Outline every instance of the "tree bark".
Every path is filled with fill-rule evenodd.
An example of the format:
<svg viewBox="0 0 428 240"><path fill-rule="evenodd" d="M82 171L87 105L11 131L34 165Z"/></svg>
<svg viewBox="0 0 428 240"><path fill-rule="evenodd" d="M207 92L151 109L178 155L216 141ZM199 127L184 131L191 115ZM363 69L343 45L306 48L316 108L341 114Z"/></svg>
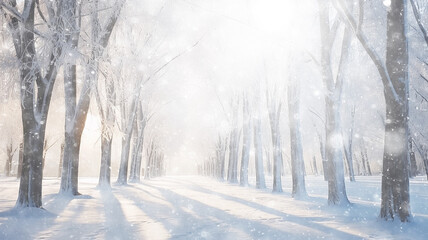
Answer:
<svg viewBox="0 0 428 240"><path fill-rule="evenodd" d="M77 136L75 124L76 105L77 95L76 85L77 79L77 69L75 61L74 63L65 63L64 68L65 117L65 124L64 149L62 159L61 183L60 192L78 195L77 183L78 171L78 162L80 145L80 141ZM66 44L70 47L70 50L75 51L77 50L80 32L80 28L79 24L80 20L80 15L78 12L78 3L75 1L70 1L66 3L66 8L63 14L65 20L65 27L64 32Z"/></svg>
<svg viewBox="0 0 428 240"><path fill-rule="evenodd" d="M382 182L382 196L380 217L386 220L393 219L397 213L402 222L410 221L411 216L410 205L408 165L409 167L408 150L409 131L408 120L408 100L409 94L408 90L409 86L408 73L408 50L406 32L407 0L397 0L392 2L387 15L387 33L386 66L396 95L392 95L390 91L385 91L386 110L385 133L385 140L383 161Z"/></svg>

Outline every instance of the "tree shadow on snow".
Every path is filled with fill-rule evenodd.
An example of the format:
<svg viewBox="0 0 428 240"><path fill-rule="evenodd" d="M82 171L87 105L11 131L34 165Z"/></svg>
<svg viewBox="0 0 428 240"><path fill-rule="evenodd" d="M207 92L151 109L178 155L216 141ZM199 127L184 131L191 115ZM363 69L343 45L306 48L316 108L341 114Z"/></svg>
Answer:
<svg viewBox="0 0 428 240"><path fill-rule="evenodd" d="M170 190L146 184L142 187L148 187L159 192L164 200L168 201L172 205L167 205L149 201L140 198L133 191L125 190L118 193L127 199L131 200L144 212L150 217L159 221L171 232L173 239L192 239L196 238L219 239L239 239L244 238L267 239L283 239L287 238L296 239L308 239L309 235L297 231L291 227L286 229L280 229L270 226L269 222L266 224L255 220L239 217L231 214L221 209L207 205L197 200L179 194ZM279 222L284 221L302 223L305 227L312 228L325 232L326 235L342 239L358 239L361 237L330 228L311 221L318 221L322 219L315 217L310 219L286 214L274 209L255 203L246 201L232 196L226 195L201 188L197 191L220 195L227 200L234 201L257 210L263 211L279 217L267 220ZM313 234L312 237L317 238L322 236Z"/></svg>
<svg viewBox="0 0 428 240"><path fill-rule="evenodd" d="M103 203L105 223L105 239L137 239L134 234L133 229L131 225L127 220L125 216L120 203L111 190L100 190L102 203Z"/></svg>
<svg viewBox="0 0 428 240"><path fill-rule="evenodd" d="M33 233L38 232L37 227L45 228L49 227L50 223L56 220L57 214L53 213L41 208L19 208L15 207L11 209L0 213L0 218L8 218L0 226L0 239L32 239Z"/></svg>

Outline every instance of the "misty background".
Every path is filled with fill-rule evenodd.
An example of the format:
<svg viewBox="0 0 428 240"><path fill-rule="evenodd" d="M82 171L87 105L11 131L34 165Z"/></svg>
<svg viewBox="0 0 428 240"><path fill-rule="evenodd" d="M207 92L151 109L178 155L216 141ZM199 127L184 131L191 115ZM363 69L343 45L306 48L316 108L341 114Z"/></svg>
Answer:
<svg viewBox="0 0 428 240"><path fill-rule="evenodd" d="M149 79L156 68L178 55L180 55L145 84L143 94L148 110L153 116L149 123L146 134L156 137L165 155L167 174L196 174L198 166L215 153L214 143L219 133L226 133L229 127L230 99L247 91L251 102L257 101L253 94L260 89L277 88L284 103L281 117L282 149L284 160L289 159L289 144L287 98L287 87L291 84L299 84L301 88L301 99L300 115L304 158L307 172L312 172L310 163L315 155L320 169L321 161L317 131L323 135L324 96L319 64L320 48L318 6L314 0L285 1L277 0L264 1L254 0L203 0L199 1L191 0L129 0L123 10L109 44L108 53L113 58L109 65L113 69L121 67L125 85L131 93L133 85L127 83L139 78ZM381 172L384 128L383 124L384 108L383 87L375 67L358 42L353 37L349 61L346 67L346 77L342 101L342 131L345 135L350 123L350 107L356 107L354 136L355 146L359 147L361 138L367 142L369 159L374 173ZM57 176L61 144L64 133L64 114L63 81L57 81L49 114L47 136L49 148L47 152L44 176ZM13 91L4 91L0 108L0 146L5 146L12 141L16 146L22 137L18 76L15 83L4 87ZM98 176L100 160L100 121L96 104L93 100L82 139L79 176ZM367 7L375 10L366 12L365 31L375 48L384 49L385 22L386 8L382 1L367 1ZM416 57L425 55L427 47L421 47L423 41L410 41L410 75L411 85L420 85L419 72L425 70ZM423 125L425 108L411 88L411 108L412 124L419 134L424 134ZM112 177L118 174L121 146L119 130L113 139L112 166ZM267 112L263 112L264 141L265 148L270 146ZM2 41L1 59L6 59L13 55L10 42ZM409 38L421 38L416 29L409 27ZM0 152L0 166L4 165L6 147L1 147ZM250 158L250 167L254 166L253 151ZM266 105L266 98L260 97L261 105ZM285 173L289 172L291 168L284 163ZM19 74L11 70L6 74ZM410 25L416 26L411 17ZM3 23L2 32L8 27Z"/></svg>

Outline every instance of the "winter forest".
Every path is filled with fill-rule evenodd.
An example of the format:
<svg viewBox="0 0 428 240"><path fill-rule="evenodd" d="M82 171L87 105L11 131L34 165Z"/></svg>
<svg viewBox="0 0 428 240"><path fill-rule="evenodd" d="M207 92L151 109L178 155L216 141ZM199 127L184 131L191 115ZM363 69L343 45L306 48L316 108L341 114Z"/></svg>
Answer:
<svg viewBox="0 0 428 240"><path fill-rule="evenodd" d="M428 126L424 119L428 116L428 0L137 0L0 0L0 239L426 239L428 232Z"/></svg>

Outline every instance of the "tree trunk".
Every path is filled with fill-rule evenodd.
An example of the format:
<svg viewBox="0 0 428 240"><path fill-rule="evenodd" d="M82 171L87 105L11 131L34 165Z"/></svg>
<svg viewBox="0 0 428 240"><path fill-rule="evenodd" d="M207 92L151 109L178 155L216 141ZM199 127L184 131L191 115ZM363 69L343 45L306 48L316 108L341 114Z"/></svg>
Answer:
<svg viewBox="0 0 428 240"><path fill-rule="evenodd" d="M227 138L223 137L220 135L219 134L218 139L216 145L216 163L218 168L218 172L216 177L223 181L224 180L225 168L225 160L227 148Z"/></svg>
<svg viewBox="0 0 428 240"><path fill-rule="evenodd" d="M369 159L368 156L367 149L368 148L364 147L364 159L367 172L368 177L369 176L373 176L372 175Z"/></svg>
<svg viewBox="0 0 428 240"><path fill-rule="evenodd" d="M367 176L368 174L367 168L366 165L366 158L365 156L363 146L361 149L361 164L362 170L361 172L363 176Z"/></svg>
<svg viewBox="0 0 428 240"><path fill-rule="evenodd" d="M280 138L279 129L272 131L273 151L273 192L282 192L281 174L282 164L281 142Z"/></svg>
<svg viewBox="0 0 428 240"><path fill-rule="evenodd" d="M266 89L266 95L269 119L271 134L272 145L273 165L273 192L282 192L281 174L282 166L282 156L281 139L279 122L280 122L281 103L276 101L278 101L276 94L276 89L271 93Z"/></svg>
<svg viewBox="0 0 428 240"><path fill-rule="evenodd" d="M413 149L412 138L409 138L409 161L410 159L409 163L410 167L409 176L413 178L414 177L416 177L418 172L417 167L416 158L415 153Z"/></svg>
<svg viewBox="0 0 428 240"><path fill-rule="evenodd" d="M11 175L12 167L13 157L16 150L17 149L13 150L13 143L11 142L7 147L7 157L5 165L5 175L6 177L10 177Z"/></svg>
<svg viewBox="0 0 428 240"><path fill-rule="evenodd" d="M238 129L238 121L239 109L238 111L239 104L237 100L236 102L232 102L232 117L230 137L229 146L229 156L228 173L228 177L227 179L229 183L238 183L237 174L238 161L239 149L239 145L240 133Z"/></svg>
<svg viewBox="0 0 428 240"><path fill-rule="evenodd" d="M139 100L140 92L136 93L132 101L131 106L129 117L128 121L126 126L125 133L122 140L122 147L120 167L118 176L117 181L117 183L123 185L127 184L128 173L129 159L132 135L134 130L134 124L136 120L136 117L137 103ZM140 87L139 89L137 85L137 89L140 90Z"/></svg>
<svg viewBox="0 0 428 240"><path fill-rule="evenodd" d="M140 132L140 127L137 120L136 122L135 120L133 129L134 128L132 140L132 151L130 168L129 175L129 182L137 182L136 171L136 167L139 149L138 151L138 144Z"/></svg>
<svg viewBox="0 0 428 240"><path fill-rule="evenodd" d="M79 195L78 188L78 169L79 161L80 143L80 139L74 134L78 134L74 131L70 132L66 132L65 134L63 164L62 168L61 181L60 193L66 194Z"/></svg>
<svg viewBox="0 0 428 240"><path fill-rule="evenodd" d="M295 198L299 198L307 196L305 185L305 177L303 153L301 138L300 127L300 91L299 86L293 86L289 85L288 92L289 120L290 134L290 145L291 161L292 181L293 185L292 190L292 196Z"/></svg>
<svg viewBox="0 0 428 240"><path fill-rule="evenodd" d="M144 179L148 180L151 177L150 174L151 171L150 170L151 162L154 154L155 148L155 144L153 138L149 145L146 152L146 158L144 174Z"/></svg>
<svg viewBox="0 0 428 240"><path fill-rule="evenodd" d="M101 151L102 151L101 160L100 172L98 186L101 188L110 188L111 170L111 156L112 146L113 136L109 134L102 134ZM103 132L107 131L109 130L103 130Z"/></svg>
<svg viewBox="0 0 428 240"><path fill-rule="evenodd" d="M24 151L23 146L23 142L21 142L19 146L18 163L17 173L17 177L18 179L20 178L22 174L23 158Z"/></svg>
<svg viewBox="0 0 428 240"><path fill-rule="evenodd" d="M409 86L408 75L408 53L406 31L407 26L406 21L407 13L406 8L407 0L398 0L392 1L387 16L387 38L386 65L395 93L389 91L385 91L386 112L385 131L385 143L383 160L382 183L382 196L380 217L386 220L390 218L393 219L396 213L402 222L409 221L411 217L409 187L408 165L408 142L409 138L408 115L408 99L409 95L408 90Z"/></svg>
<svg viewBox="0 0 428 240"><path fill-rule="evenodd" d="M112 79L106 77L104 86L106 101L105 99L106 104L104 105L102 104L100 95L98 91L96 91L96 98L101 120L102 129L101 134L101 159L99 180L98 185L100 188L109 189L111 188L111 157L113 136L114 132L115 120L114 108L116 104L116 100L115 85Z"/></svg>
<svg viewBox="0 0 428 240"><path fill-rule="evenodd" d="M427 181L428 179L428 150L426 146L424 145L422 145L422 152L421 154L422 156L425 169L426 177L427 175Z"/></svg>
<svg viewBox="0 0 428 240"><path fill-rule="evenodd" d="M351 111L351 124L348 135L348 143L347 148L344 143L344 151L346 159L348 170L349 177L351 182L355 182L355 177L353 165L353 136L354 132L355 112L355 106L354 106Z"/></svg>
<svg viewBox="0 0 428 240"><path fill-rule="evenodd" d="M260 104L258 104L257 109L257 117L253 119L254 127L254 138L255 160L256 182L256 188L261 189L267 188L266 187L263 162L263 148L261 122L261 117Z"/></svg>
<svg viewBox="0 0 428 240"><path fill-rule="evenodd" d="M28 1L24 6L23 12L27 15L20 24L16 17L6 16L8 22L11 29L14 46L20 67L21 107L23 130L23 147L22 166L20 180L20 184L16 206L19 207L42 207L42 187L43 171L42 166L46 124L53 89L59 65L59 60L62 53L61 44L58 44L58 36L54 35L51 40L53 44L50 54L48 54L50 63L48 67L42 71L37 56L34 32L35 20L35 1ZM15 1L11 1L10 3L17 12ZM63 2L59 2L58 7L60 10ZM61 27L57 23L55 31Z"/></svg>
<svg viewBox="0 0 428 240"><path fill-rule="evenodd" d="M129 180L131 182L140 182L140 173L142 157L144 138L144 134L146 123L146 118L143 112L142 107L140 102L138 112L138 118L139 120L134 124L138 125L133 127L137 130L135 142L132 157L131 168Z"/></svg>
<svg viewBox="0 0 428 240"><path fill-rule="evenodd" d="M66 63L64 66L64 76L65 110L65 120L64 155L62 159L62 168L60 193L69 193L75 195L79 195L77 183L80 140L77 136L79 134L76 125L75 127L76 109L76 90L77 72L76 63ZM71 50L76 50L78 46L78 42L80 33L80 28L78 25L78 21L80 21L80 14L77 13L78 6L76 1L70 1L66 3L67 7L63 14L65 19L65 26L64 33L66 41Z"/></svg>
<svg viewBox="0 0 428 240"><path fill-rule="evenodd" d="M317 157L313 156L313 171L314 175L318 175L319 174L318 171L316 160L316 158Z"/></svg>
<svg viewBox="0 0 428 240"><path fill-rule="evenodd" d="M136 172L135 174L137 183L138 182L140 182L141 177L142 161L143 153L143 149L144 135L141 140L140 138L140 145L138 149L137 161L136 166Z"/></svg>
<svg viewBox="0 0 428 240"><path fill-rule="evenodd" d="M58 171L57 175L59 179L61 176L63 164L64 148L64 141L61 145L60 150L60 161L58 167Z"/></svg>
<svg viewBox="0 0 428 240"><path fill-rule="evenodd" d="M240 185L243 186L248 186L248 169L250 153L251 143L251 118L248 100L247 100L245 96L244 95L243 102L243 143L241 160L240 179Z"/></svg>
<svg viewBox="0 0 428 240"><path fill-rule="evenodd" d="M237 128L235 128L231 131L230 135L229 150L229 154L228 175L228 182L231 183L236 183L238 182L237 175L237 171L239 147L239 135L240 135Z"/></svg>
<svg viewBox="0 0 428 240"><path fill-rule="evenodd" d="M341 120L340 119L339 111L336 109L339 109L336 103L330 101L330 97L326 97L326 121L327 119L326 136L327 141L326 144L326 156L328 168L328 184L329 188L328 195L328 200L329 204L338 205L346 205L350 203L347 197L346 192L344 177L344 173L343 158L341 148L342 143L340 141L339 136L341 136L339 124Z"/></svg>
<svg viewBox="0 0 428 240"><path fill-rule="evenodd" d="M344 145L344 152L346 160L349 177L351 182L355 182L355 176L353 166L353 160L352 155L353 157L352 150L352 144L348 144L348 148L347 149Z"/></svg>
<svg viewBox="0 0 428 240"><path fill-rule="evenodd" d="M321 65L322 77L325 89L325 121L325 137L326 135L325 152L324 173L325 178L328 182L328 203L334 205L348 205L349 201L347 197L344 178L344 170L343 163L341 133L340 124L341 120L340 115L340 96L342 89L342 77L338 76L334 82L331 63L332 40L330 36L332 32L330 25L329 5L322 0L318 0L320 11L320 23L321 45ZM341 60L338 73L341 72L340 68L343 64L342 59Z"/></svg>
<svg viewBox="0 0 428 240"><path fill-rule="evenodd" d="M43 172L42 163L43 141L40 141L40 138L44 138L44 127L37 124L27 124L31 121L26 122L27 118L23 118L24 144L22 172L20 180L20 184L18 198L16 205L19 207L33 207L42 208L42 186Z"/></svg>

